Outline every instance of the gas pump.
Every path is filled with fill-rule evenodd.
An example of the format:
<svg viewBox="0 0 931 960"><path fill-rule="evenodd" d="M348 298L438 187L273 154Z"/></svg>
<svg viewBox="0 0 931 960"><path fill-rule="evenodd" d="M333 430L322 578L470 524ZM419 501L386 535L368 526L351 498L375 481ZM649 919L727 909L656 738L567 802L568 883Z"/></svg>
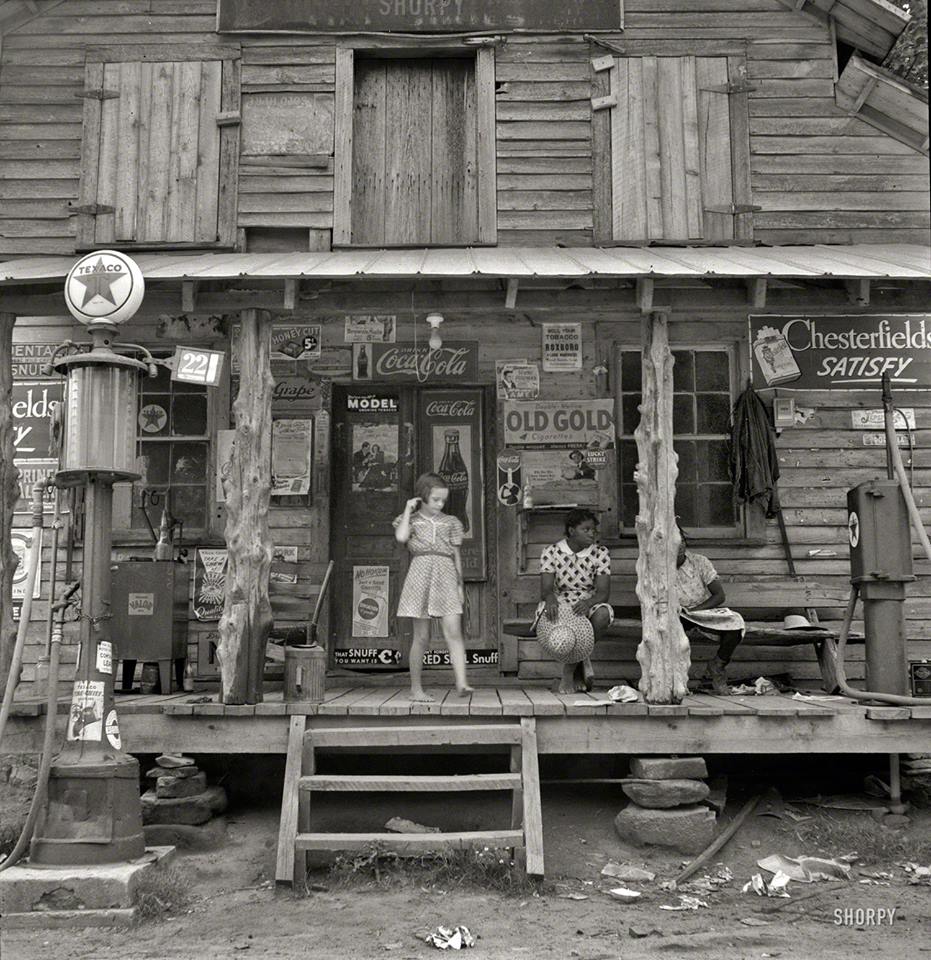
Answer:
<svg viewBox="0 0 931 960"><path fill-rule="evenodd" d="M898 695L907 694L906 631L904 605L907 583L914 581L909 516L904 495L897 479L869 480L849 490L847 496L851 573L851 582L858 591L863 604L866 659L866 686L868 690Z"/></svg>
<svg viewBox="0 0 931 960"><path fill-rule="evenodd" d="M30 847L30 863L40 865L102 864L136 859L145 853L141 816L138 761L123 752L113 697L115 658L111 634L110 575L113 483L141 478L136 468L137 381L140 374L157 375L153 359L143 347L115 343L119 325L132 317L143 300L144 284L138 265L123 253L99 250L79 260L67 275L65 297L69 310L88 329L91 344L63 343L56 351L48 367L67 375L62 456L55 482L59 487L84 486L86 514L81 586L80 649L64 746L52 763L47 787Z"/></svg>

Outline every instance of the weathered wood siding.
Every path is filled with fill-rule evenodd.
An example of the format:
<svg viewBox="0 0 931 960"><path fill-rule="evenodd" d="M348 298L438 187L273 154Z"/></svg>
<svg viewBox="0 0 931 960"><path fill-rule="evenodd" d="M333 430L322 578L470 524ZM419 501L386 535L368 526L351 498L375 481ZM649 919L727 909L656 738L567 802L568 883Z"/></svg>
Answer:
<svg viewBox="0 0 931 960"><path fill-rule="evenodd" d="M85 49L109 45L122 50L154 44L242 45L242 128L237 226L267 241L302 248L327 246L333 223L333 127L336 39L332 37L217 37L213 0L101 0L69 0L4 35L0 64L0 256L74 252L76 222L69 209L77 202L80 173ZM632 56L703 56L744 54L747 62L752 203L762 208L752 215L754 240L769 243L925 242L928 236L927 156L845 112L834 103L835 58L828 26L769 0L629 0L624 35L606 38ZM608 76L593 71L590 60L608 51L579 37L518 35L495 49L497 199L498 242L505 244L590 244L598 233L598 219L610 214L609 152L603 144L608 111L591 112L590 97L607 93ZM288 236L268 237L268 229L296 231ZM269 115L303 122L268 124Z"/></svg>

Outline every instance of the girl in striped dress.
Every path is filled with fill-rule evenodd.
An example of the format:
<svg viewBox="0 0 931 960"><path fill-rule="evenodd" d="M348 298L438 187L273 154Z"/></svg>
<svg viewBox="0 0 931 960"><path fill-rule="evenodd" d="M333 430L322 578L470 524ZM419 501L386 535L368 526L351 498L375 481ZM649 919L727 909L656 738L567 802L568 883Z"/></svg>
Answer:
<svg viewBox="0 0 931 960"><path fill-rule="evenodd" d="M423 657L428 644L431 618L440 618L444 638L450 653L457 690L461 695L471 691L466 678L465 650L462 628L464 589L460 548L464 533L462 524L458 518L443 513L449 492L444 480L436 473L424 473L416 482L416 496L408 501L402 514L394 520L396 541L407 545L412 557L399 601L397 616L413 618L413 638L410 654L411 700L432 702L435 698L424 691L422 683Z"/></svg>

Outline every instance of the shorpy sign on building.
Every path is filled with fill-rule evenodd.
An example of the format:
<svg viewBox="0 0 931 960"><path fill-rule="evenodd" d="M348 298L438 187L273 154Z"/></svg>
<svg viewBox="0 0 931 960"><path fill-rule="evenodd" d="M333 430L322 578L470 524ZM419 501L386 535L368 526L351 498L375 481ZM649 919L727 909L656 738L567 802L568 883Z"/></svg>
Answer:
<svg viewBox="0 0 931 960"><path fill-rule="evenodd" d="M464 526L464 541L461 548L464 578L470 580L484 580L486 575L486 542L482 446L483 430L482 389L461 390L423 390L419 396L419 416L421 463L423 469L438 473L447 483L450 493L444 512L458 517Z"/></svg>
<svg viewBox="0 0 931 960"><path fill-rule="evenodd" d="M448 32L532 30L545 31L618 30L623 26L622 0L350 0L218 0L218 32L318 32L349 31Z"/></svg>

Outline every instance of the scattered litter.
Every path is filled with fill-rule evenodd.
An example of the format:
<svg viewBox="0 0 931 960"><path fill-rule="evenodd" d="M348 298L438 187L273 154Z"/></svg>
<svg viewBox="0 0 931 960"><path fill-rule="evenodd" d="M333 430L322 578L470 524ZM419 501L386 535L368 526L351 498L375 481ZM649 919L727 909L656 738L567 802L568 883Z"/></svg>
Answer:
<svg viewBox="0 0 931 960"><path fill-rule="evenodd" d="M861 876L868 879L877 880L890 881L894 879L893 873L889 871L881 871L869 872L861 871Z"/></svg>
<svg viewBox="0 0 931 960"><path fill-rule="evenodd" d="M402 948L403 944L401 941L397 942L387 943L383 944L383 949L387 951L396 950Z"/></svg>
<svg viewBox="0 0 931 960"><path fill-rule="evenodd" d="M840 859L828 859L813 857L790 858L780 854L775 854L756 862L759 867L776 875L785 874L789 879L805 883L826 880L852 880L851 867Z"/></svg>
<svg viewBox="0 0 931 960"><path fill-rule="evenodd" d="M658 909L670 911L678 911L697 910L702 907L706 908L710 905L705 901L697 897L686 894L679 894L679 903L676 905L661 905Z"/></svg>
<svg viewBox="0 0 931 960"><path fill-rule="evenodd" d="M560 894L558 898L576 901L582 901L590 899L588 895L575 892L570 892L568 893Z"/></svg>
<svg viewBox="0 0 931 960"><path fill-rule="evenodd" d="M714 893L720 888L728 883L733 879L733 875L728 868L724 867L714 875L707 874L701 877L688 881L679 888L686 889L694 893L700 893L709 894Z"/></svg>
<svg viewBox="0 0 931 960"><path fill-rule="evenodd" d="M655 880L655 873L637 866L629 864L623 864L613 861L609 861L601 871L602 875L629 882L649 882Z"/></svg>
<svg viewBox="0 0 931 960"><path fill-rule="evenodd" d="M746 926L755 927L770 925L771 921L766 920L754 917L746 917L739 920L740 923Z"/></svg>
<svg viewBox="0 0 931 960"><path fill-rule="evenodd" d="M628 932L629 937L636 939L646 938L652 935L663 936L662 931L654 927L632 926L629 927Z"/></svg>
<svg viewBox="0 0 931 960"><path fill-rule="evenodd" d="M661 890L669 892L677 889L677 882L673 879L668 880L663 880L659 882L659 886Z"/></svg>
<svg viewBox="0 0 931 960"><path fill-rule="evenodd" d="M759 677L754 681L754 685L757 695L765 695L777 693L777 686L771 681L764 677Z"/></svg>
<svg viewBox="0 0 931 960"><path fill-rule="evenodd" d="M791 699L806 701L832 701L839 702L847 700L847 698L839 695L815 694L802 693L797 691L793 695Z"/></svg>
<svg viewBox="0 0 931 960"><path fill-rule="evenodd" d="M931 866L922 866L914 862L907 862L903 864L903 868L909 875L909 884L914 885L931 885Z"/></svg>
<svg viewBox="0 0 931 960"><path fill-rule="evenodd" d="M398 817L394 817L385 823L385 829L391 832L407 834L440 833L441 831L439 827L423 825L410 820Z"/></svg>
<svg viewBox="0 0 931 960"><path fill-rule="evenodd" d="M439 925L434 932L424 936L423 940L441 950L452 949L457 950L474 947L475 939L466 926L461 925L452 929Z"/></svg>
<svg viewBox="0 0 931 960"><path fill-rule="evenodd" d="M789 898L790 894L787 889L790 878L785 874L780 872L775 874L771 881L767 882L760 874L754 874L750 880L742 887L742 893L752 892L760 896Z"/></svg>
<svg viewBox="0 0 931 960"><path fill-rule="evenodd" d="M642 696L636 689L624 684L613 686L608 690L607 694L611 701L623 703L636 702L642 700Z"/></svg>
<svg viewBox="0 0 931 960"><path fill-rule="evenodd" d="M643 895L639 892L623 887L617 887L607 891L610 896L617 900L624 902L630 902L638 899Z"/></svg>

